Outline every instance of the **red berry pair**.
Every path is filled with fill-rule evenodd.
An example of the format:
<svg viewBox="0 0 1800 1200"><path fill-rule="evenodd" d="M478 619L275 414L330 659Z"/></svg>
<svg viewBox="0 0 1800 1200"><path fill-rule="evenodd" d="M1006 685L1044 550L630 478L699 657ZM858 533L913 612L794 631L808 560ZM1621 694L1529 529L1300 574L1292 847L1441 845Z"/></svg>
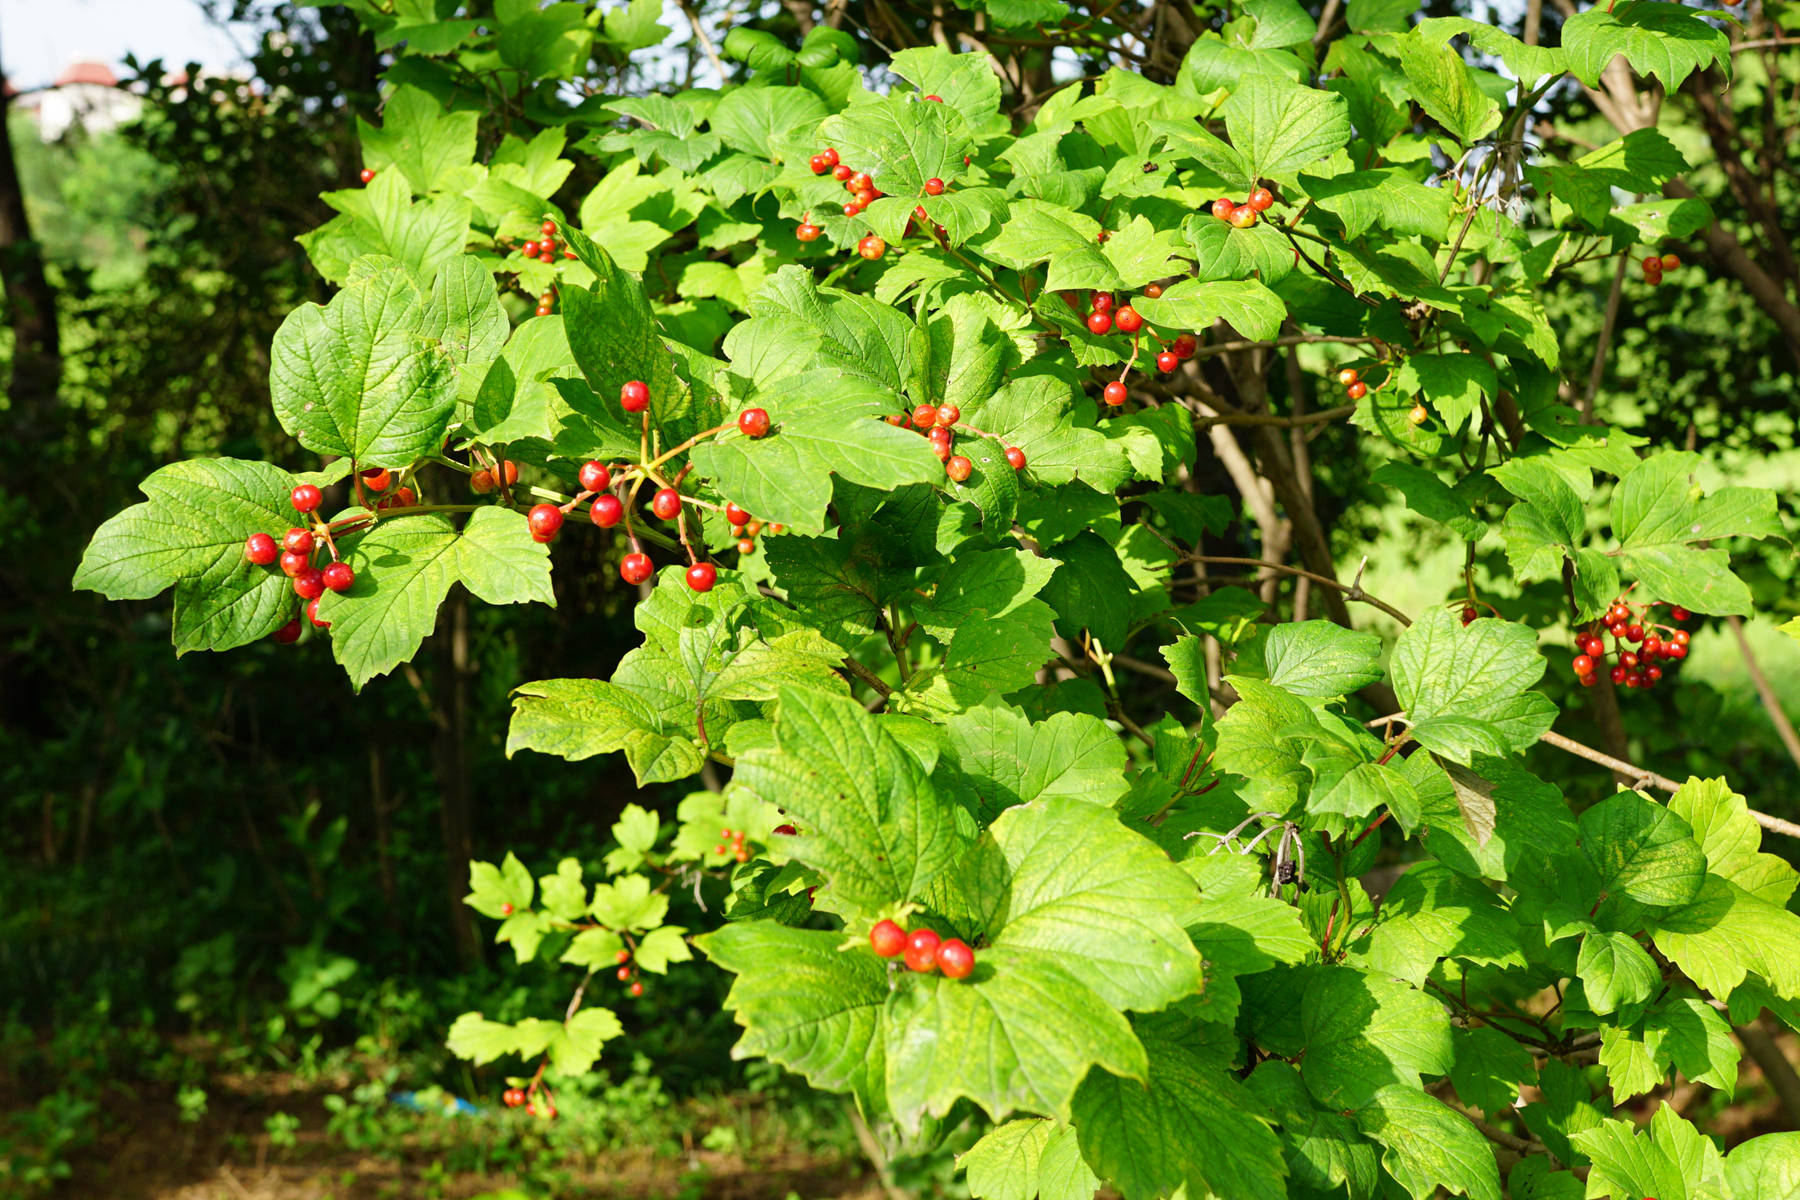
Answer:
<svg viewBox="0 0 1800 1200"><path fill-rule="evenodd" d="M873 926L870 933L871 948L882 958L901 956L908 969L921 974L939 970L949 979L961 980L973 972L975 962L974 952L967 944L956 938L945 940L930 928L922 928L909 933L892 920L883 919Z"/></svg>
<svg viewBox="0 0 1800 1200"><path fill-rule="evenodd" d="M498 468L477 470L470 478L470 488L478 494L487 494L493 492L502 480L508 489L517 483L519 476L518 464L511 460L503 460Z"/></svg>
<svg viewBox="0 0 1800 1200"><path fill-rule="evenodd" d="M1246 201L1240 204L1227 197L1220 197L1212 203L1211 212L1216 219L1227 221L1237 228L1248 228L1256 224L1259 215L1274 205L1275 199L1272 193L1266 188L1259 186L1252 191Z"/></svg>

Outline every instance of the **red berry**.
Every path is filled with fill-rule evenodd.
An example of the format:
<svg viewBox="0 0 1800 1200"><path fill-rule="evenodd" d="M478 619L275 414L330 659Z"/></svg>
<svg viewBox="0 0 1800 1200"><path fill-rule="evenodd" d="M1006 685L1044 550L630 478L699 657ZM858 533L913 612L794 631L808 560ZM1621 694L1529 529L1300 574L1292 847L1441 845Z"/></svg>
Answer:
<svg viewBox="0 0 1800 1200"><path fill-rule="evenodd" d="M835 148L828 147L820 152L820 156L827 164L831 168L835 168L839 165L840 161L839 155Z"/></svg>
<svg viewBox="0 0 1800 1200"><path fill-rule="evenodd" d="M934 94L928 94L923 97L924 101L930 102L943 103L942 97Z"/></svg>
<svg viewBox="0 0 1800 1200"><path fill-rule="evenodd" d="M539 305L535 310L535 315L539 317L545 317L551 315L553 310L549 307L544 305Z"/></svg>
<svg viewBox="0 0 1800 1200"><path fill-rule="evenodd" d="M973 463L965 456L958 455L949 458L946 462L946 473L951 480L960 483L966 481L972 473Z"/></svg>
<svg viewBox="0 0 1800 1200"><path fill-rule="evenodd" d="M916 428L927 431L937 425L937 406L922 403L914 409L911 415L911 419Z"/></svg>
<svg viewBox="0 0 1800 1200"><path fill-rule="evenodd" d="M245 558L253 564L265 566L275 562L280 556L281 552L272 536L265 533L256 533L247 537L245 545Z"/></svg>
<svg viewBox="0 0 1800 1200"><path fill-rule="evenodd" d="M665 487L657 491L652 498L651 509L656 516L664 520L673 520L679 514L681 506L681 495L676 489Z"/></svg>
<svg viewBox="0 0 1800 1200"><path fill-rule="evenodd" d="M1125 306L1116 310L1113 315L1114 325L1119 331L1129 334L1137 333L1143 325L1143 318L1135 309L1129 306Z"/></svg>
<svg viewBox="0 0 1800 1200"><path fill-rule="evenodd" d="M540 247L538 242L534 240L525 242L521 248L522 256L528 259L539 257Z"/></svg>
<svg viewBox="0 0 1800 1200"><path fill-rule="evenodd" d="M540 543L547 543L556 536L564 521L564 514L557 505L546 502L533 506L528 515L528 523L532 537Z"/></svg>
<svg viewBox="0 0 1800 1200"><path fill-rule="evenodd" d="M386 491L391 483L391 473L388 469L379 467L364 470L361 476L363 484L366 488L379 492Z"/></svg>
<svg viewBox="0 0 1800 1200"><path fill-rule="evenodd" d="M541 251L539 258L540 262L548 264L555 262L555 253L553 249L546 248Z"/></svg>
<svg viewBox="0 0 1800 1200"><path fill-rule="evenodd" d="M1640 664L1640 657L1637 653L1630 651L1623 651L1619 657L1619 664L1630 670L1636 669Z"/></svg>
<svg viewBox="0 0 1800 1200"><path fill-rule="evenodd" d="M641 997L644 993L644 984L640 981L634 981L629 988L629 994L633 997ZM554 1117L556 1111L552 1107L547 1115Z"/></svg>
<svg viewBox="0 0 1800 1200"><path fill-rule="evenodd" d="M1336 379L1341 386L1348 387L1358 382L1360 378L1359 372L1354 368L1346 367L1337 372Z"/></svg>
<svg viewBox="0 0 1800 1200"><path fill-rule="evenodd" d="M1121 381L1114 380L1106 384L1103 390L1103 400L1109 406L1117 407L1125 404L1128 396L1128 387ZM1174 368L1173 362L1166 368L1162 368L1162 356L1158 355L1158 367L1172 372ZM1172 359L1174 355L1168 355Z"/></svg>
<svg viewBox="0 0 1800 1200"><path fill-rule="evenodd" d="M589 510L590 521L598 527L609 528L617 524L623 517L623 504L616 495L606 494L596 498Z"/></svg>
<svg viewBox="0 0 1800 1200"><path fill-rule="evenodd" d="M470 488L478 494L487 494L492 492L496 487L492 472L486 469L481 469L473 473L470 478Z"/></svg>
<svg viewBox="0 0 1800 1200"><path fill-rule="evenodd" d="M800 242L812 242L821 236L822 228L808 222L803 222L796 227L795 236Z"/></svg>
<svg viewBox="0 0 1800 1200"><path fill-rule="evenodd" d="M654 572L654 565L648 555L640 552L635 552L626 555L621 563L620 572L622 579L629 584L638 585L649 579Z"/></svg>
<svg viewBox="0 0 1800 1200"><path fill-rule="evenodd" d="M1584 676L1592 674L1595 668L1595 663L1592 657L1584 654L1576 656L1573 660L1572 665L1574 673L1578 676Z"/></svg>
<svg viewBox="0 0 1800 1200"><path fill-rule="evenodd" d="M809 161L810 170L816 175L824 174L831 169L831 164L821 155L814 154Z"/></svg>
<svg viewBox="0 0 1800 1200"><path fill-rule="evenodd" d="M306 554L285 552L280 557L280 568L283 574L292 578L310 566L310 556Z"/></svg>
<svg viewBox="0 0 1800 1200"><path fill-rule="evenodd" d="M1156 365L1159 372L1166 374L1173 373L1181 361L1175 352L1166 350L1159 353L1156 357Z"/></svg>
<svg viewBox="0 0 1800 1200"><path fill-rule="evenodd" d="M500 909L502 916L510 916L514 911L514 906L509 902L503 902Z"/></svg>
<svg viewBox="0 0 1800 1200"><path fill-rule="evenodd" d="M737 542L736 549L740 555L747 555L755 553L756 545L754 540L746 537L741 539Z"/></svg>
<svg viewBox="0 0 1800 1200"><path fill-rule="evenodd" d="M1683 659L1689 654L1689 646L1684 643L1671 645L1666 652L1667 657L1677 660Z"/></svg>
<svg viewBox="0 0 1800 1200"><path fill-rule="evenodd" d="M790 824L783 824L776 827L771 833L775 835L792 836L797 836L797 831L796 827Z"/></svg>
<svg viewBox="0 0 1800 1200"><path fill-rule="evenodd" d="M1230 216L1230 222L1235 228L1244 229L1251 227L1257 222L1258 218L1257 210L1247 203L1234 208Z"/></svg>
<svg viewBox="0 0 1800 1200"><path fill-rule="evenodd" d="M1582 650L1591 657L1598 658L1603 657L1605 653L1604 641L1597 636L1588 636L1580 642Z"/></svg>
<svg viewBox="0 0 1800 1200"><path fill-rule="evenodd" d="M858 191L854 194L854 200L860 207L866 209L878 197L872 188L866 188Z"/></svg>
<svg viewBox="0 0 1800 1200"><path fill-rule="evenodd" d="M770 420L768 413L762 408L751 408L743 411L737 419L738 428L746 436L752 438L761 438L769 432Z"/></svg>
<svg viewBox="0 0 1800 1200"><path fill-rule="evenodd" d="M942 195L946 189L945 181L934 176L926 181L924 187L925 193L930 196Z"/></svg>
<svg viewBox="0 0 1800 1200"><path fill-rule="evenodd" d="M848 180L854 172L846 165L835 163L834 162L832 172L834 179L841 181Z"/></svg>
<svg viewBox="0 0 1800 1200"><path fill-rule="evenodd" d="M1597 676L1591 673L1579 676L1579 683L1584 687L1593 687L1597 682Z"/></svg>
<svg viewBox="0 0 1800 1200"><path fill-rule="evenodd" d="M1230 198L1220 197L1213 202L1211 206L1212 215L1218 220L1229 220L1233 212L1237 206Z"/></svg>
<svg viewBox="0 0 1800 1200"><path fill-rule="evenodd" d="M1477 619L1479 614L1475 608L1471 606L1465 606L1461 612L1461 623L1465 627L1472 623Z"/></svg>
<svg viewBox="0 0 1800 1200"><path fill-rule="evenodd" d="M1615 665L1609 673L1612 683L1618 685L1625 682L1629 673L1625 667L1621 665Z"/></svg>
<svg viewBox="0 0 1800 1200"><path fill-rule="evenodd" d="M928 432L927 437L935 453L941 462L946 462L950 457L954 439L950 430L939 427L935 427Z"/></svg>
<svg viewBox="0 0 1800 1200"><path fill-rule="evenodd" d="M1627 641L1635 642L1639 642L1643 640L1645 632L1642 626L1637 624L1631 624L1626 629L1624 635Z"/></svg>
<svg viewBox="0 0 1800 1200"><path fill-rule="evenodd" d="M875 924L870 931L870 944L875 953L884 958L892 958L903 953L907 945L907 933L893 920L883 919Z"/></svg>
<svg viewBox="0 0 1800 1200"><path fill-rule="evenodd" d="M301 513L310 513L318 509L322 502L322 494L319 488L311 484L301 484L291 490L290 499L294 508Z"/></svg>
<svg viewBox="0 0 1800 1200"><path fill-rule="evenodd" d="M935 962L945 977L952 979L961 979L967 977L974 969L974 951L959 939L952 938L941 943L936 951Z"/></svg>
<svg viewBox="0 0 1800 1200"><path fill-rule="evenodd" d="M1654 632L1646 634L1643 640L1641 650L1646 657L1654 657L1660 655L1664 647L1664 643Z"/></svg>
<svg viewBox="0 0 1800 1200"><path fill-rule="evenodd" d="M302 627L299 618L294 618L275 631L271 636L272 640L280 644L291 644L297 641L302 631Z"/></svg>
<svg viewBox="0 0 1800 1200"><path fill-rule="evenodd" d="M1349 385L1346 390L1346 394L1348 398L1354 401L1362 398L1367 395L1368 389L1367 385L1360 380Z"/></svg>
<svg viewBox="0 0 1800 1200"><path fill-rule="evenodd" d="M1160 284L1153 283L1148 285L1144 288L1144 293L1146 297L1154 299L1162 297L1163 289Z"/></svg>
<svg viewBox="0 0 1800 1200"><path fill-rule="evenodd" d="M591 492L605 491L611 484L611 473L607 466L596 461L590 461L583 464L579 471L579 481L583 490Z"/></svg>
<svg viewBox="0 0 1800 1200"><path fill-rule="evenodd" d="M1108 292L1094 292L1089 303L1091 311L1097 313L1110 313L1114 308L1116 299Z"/></svg>
<svg viewBox="0 0 1800 1200"><path fill-rule="evenodd" d="M960 408L953 404L946 404L938 407L936 417L936 424L946 428L952 428L960 419L961 415Z"/></svg>
<svg viewBox="0 0 1800 1200"><path fill-rule="evenodd" d="M360 173L360 179L363 184L371 182L376 176L376 170L369 168L363 168Z"/></svg>
<svg viewBox="0 0 1800 1200"><path fill-rule="evenodd" d="M354 571L348 564L340 561L328 564L321 572L325 587L334 592L344 592L350 589L355 581Z"/></svg>
<svg viewBox="0 0 1800 1200"><path fill-rule="evenodd" d="M1088 316L1086 323L1091 334L1098 335L1104 335L1111 332L1113 323L1110 313L1103 311L1095 311Z"/></svg>
<svg viewBox="0 0 1800 1200"><path fill-rule="evenodd" d="M615 952L615 962L622 964L628 962L631 957L631 951L623 948Z"/></svg>
<svg viewBox="0 0 1800 1200"><path fill-rule="evenodd" d="M1690 644L1691 636L1687 630L1677 630L1670 636L1670 647L1686 647Z"/></svg>
<svg viewBox="0 0 1800 1200"><path fill-rule="evenodd" d="M1257 213L1264 212L1274 205L1275 198L1270 190L1259 186L1251 192L1248 198L1247 205Z"/></svg>
<svg viewBox="0 0 1800 1200"><path fill-rule="evenodd" d="M628 413L640 413L647 409L649 402L649 391L647 385L640 381L632 380L621 386L620 397L621 407Z"/></svg>
<svg viewBox="0 0 1800 1200"><path fill-rule="evenodd" d="M1018 446L1007 447L1005 452L1008 463L1015 471L1024 469L1026 462L1026 457L1024 453Z"/></svg>
<svg viewBox="0 0 1800 1200"><path fill-rule="evenodd" d="M1183 333L1174 340L1172 348L1179 358L1184 360L1192 358L1198 350L1198 340L1190 333Z"/></svg>
<svg viewBox="0 0 1800 1200"><path fill-rule="evenodd" d="M1681 261L1679 257L1673 253L1669 253L1662 256L1660 260L1661 267L1665 270L1673 270L1678 269L1681 265Z"/></svg>
<svg viewBox="0 0 1800 1200"><path fill-rule="evenodd" d="M1629 688L1642 688L1647 686L1647 679L1642 670L1634 669L1628 672L1625 684Z"/></svg>
<svg viewBox="0 0 1800 1200"><path fill-rule="evenodd" d="M887 248L886 242L878 236L870 234L859 241L858 250L859 255L870 261L878 260L883 257Z"/></svg>
<svg viewBox="0 0 1800 1200"><path fill-rule="evenodd" d="M1663 266L1660 256L1652 255L1644 258L1641 263L1646 274L1660 274Z"/></svg>
<svg viewBox="0 0 1800 1200"><path fill-rule="evenodd" d="M315 568L308 567L292 577L294 592L304 599L312 600L321 596L325 589L322 572Z"/></svg>
<svg viewBox="0 0 1800 1200"><path fill-rule="evenodd" d="M305 613L308 620L317 628L330 629L330 622L320 618L318 614L319 598L315 597L308 601L305 607Z"/></svg>
<svg viewBox="0 0 1800 1200"><path fill-rule="evenodd" d="M713 563L698 563L689 567L686 573L686 583L691 590L701 593L710 592L716 583L717 570Z"/></svg>
<svg viewBox="0 0 1800 1200"><path fill-rule="evenodd" d="M1676 622L1681 622L1687 620L1691 614L1682 606L1676 605L1671 607L1670 612L1670 619Z"/></svg>
<svg viewBox="0 0 1800 1200"><path fill-rule="evenodd" d="M749 512L734 503L727 502L724 511L729 524L735 526L747 524L752 518Z"/></svg>
<svg viewBox="0 0 1800 1200"><path fill-rule="evenodd" d="M904 955L905 964L910 970L921 973L928 973L935 969L935 957L940 944L940 936L926 927L908 933Z"/></svg>
<svg viewBox="0 0 1800 1200"><path fill-rule="evenodd" d="M631 977L632 973L631 968L627 966L619 966L615 972L615 978L622 982L628 981Z"/></svg>

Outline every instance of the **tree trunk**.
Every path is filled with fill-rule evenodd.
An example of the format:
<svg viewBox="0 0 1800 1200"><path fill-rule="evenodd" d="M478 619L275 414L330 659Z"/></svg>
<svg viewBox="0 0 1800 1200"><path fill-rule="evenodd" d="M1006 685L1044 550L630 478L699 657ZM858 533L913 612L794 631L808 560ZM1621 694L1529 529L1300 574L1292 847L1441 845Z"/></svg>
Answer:
<svg viewBox="0 0 1800 1200"><path fill-rule="evenodd" d="M27 444L43 440L52 429L62 370L56 296L45 273L42 251L31 230L9 130L10 101L0 100L0 287L4 288L8 323L14 335L13 363L7 393L11 407L10 440Z"/></svg>
<svg viewBox="0 0 1800 1200"><path fill-rule="evenodd" d="M440 793L440 820L445 858L445 893L449 930L459 963L469 968L482 962L482 947L463 900L468 882L468 865L473 855L467 746L469 659L468 596L460 587L454 589L444 605L434 640L437 658L436 683L442 689L441 720L435 740L433 762Z"/></svg>

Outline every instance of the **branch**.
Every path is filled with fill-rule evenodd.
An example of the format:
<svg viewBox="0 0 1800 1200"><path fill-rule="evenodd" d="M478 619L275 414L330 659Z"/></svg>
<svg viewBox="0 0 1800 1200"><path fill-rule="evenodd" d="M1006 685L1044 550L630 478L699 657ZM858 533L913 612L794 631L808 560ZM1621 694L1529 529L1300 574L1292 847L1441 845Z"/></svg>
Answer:
<svg viewBox="0 0 1800 1200"><path fill-rule="evenodd" d="M892 695L892 688L869 668L853 657L847 655L843 661L845 666L854 676L877 692L883 699Z"/></svg>
<svg viewBox="0 0 1800 1200"><path fill-rule="evenodd" d="M1258 559L1228 556L1184 555L1181 561L1222 565L1250 566L1307 579L1316 584L1336 590L1349 599L1370 604L1396 620L1404 627L1411 624L1410 619L1401 611L1363 590L1359 582L1348 584L1305 569Z"/></svg>
<svg viewBox="0 0 1800 1200"><path fill-rule="evenodd" d="M1673 793L1683 786L1675 781L1577 742L1553 731L1547 731L1540 740L1565 751L1635 779L1642 785L1648 785ZM1753 809L1747 809L1748 814L1764 829L1787 836L1800 838L1800 825Z"/></svg>
<svg viewBox="0 0 1800 1200"><path fill-rule="evenodd" d="M1328 422L1354 414L1358 406L1352 404L1305 414L1285 417L1269 414L1228 411L1216 411L1216 415L1197 418L1193 423L1197 427L1209 427L1215 425L1254 425L1293 428Z"/></svg>
<svg viewBox="0 0 1800 1200"><path fill-rule="evenodd" d="M1726 621L1737 643L1742 661L1780 739L1795 763L1800 766L1800 737L1780 706L1779 700L1762 671L1748 641L1741 618L1729 615Z"/></svg>

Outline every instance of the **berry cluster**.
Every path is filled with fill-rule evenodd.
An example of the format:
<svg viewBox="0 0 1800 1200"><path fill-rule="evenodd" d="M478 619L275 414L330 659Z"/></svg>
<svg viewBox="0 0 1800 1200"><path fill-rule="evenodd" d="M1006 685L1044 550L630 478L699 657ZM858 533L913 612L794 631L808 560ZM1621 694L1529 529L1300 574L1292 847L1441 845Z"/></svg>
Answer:
<svg viewBox="0 0 1800 1200"><path fill-rule="evenodd" d="M556 239L558 225L554 220L546 219L540 226L540 238L536 240L526 241L521 248L521 255L527 260L535 259L543 264L552 264L557 260L559 249L564 258L573 259L577 257L575 251L565 246L560 246ZM539 315L548 315L540 311ZM551 293L545 293L553 298Z"/></svg>
<svg viewBox="0 0 1800 1200"><path fill-rule="evenodd" d="M633 952L623 948L615 953L615 961L618 965L615 976L618 981L628 983L627 993L634 998L641 997L645 990L641 979L637 978L638 972L631 962Z"/></svg>
<svg viewBox="0 0 1800 1200"><path fill-rule="evenodd" d="M1681 259L1673 253L1659 256L1652 255L1642 258L1641 264L1645 280L1651 286L1659 285L1662 281L1664 272L1678 269L1681 265Z"/></svg>
<svg viewBox="0 0 1800 1200"><path fill-rule="evenodd" d="M328 527L314 517L314 528L291 527L285 532L279 544L267 533L253 533L246 538L244 552L247 561L259 566L279 564L279 568L292 582L293 591L305 602L305 616L316 627L328 628L330 624L317 617L318 604L325 591L344 592L354 585L354 570L339 559ZM290 500L295 510L304 516L315 514L324 500L320 489L313 484L301 484L292 489ZM286 645L298 640L301 631L300 618L295 618L276 631L273 639ZM312 564L319 545L327 547L331 560L322 569Z"/></svg>
<svg viewBox="0 0 1800 1200"><path fill-rule="evenodd" d="M891 414L886 419L889 424L903 428L909 425L927 438L939 460L945 464L946 475L954 482L965 482L973 474L973 462L965 456L953 453L955 442L955 428L961 420L961 409L952 403L938 406L923 403L909 413ZM1015 472L1025 468L1026 456L1018 446L1007 446L1004 451L1007 462ZM999 441L996 436L963 424L962 432Z"/></svg>
<svg viewBox="0 0 1800 1200"><path fill-rule="evenodd" d="M1260 215L1274 205L1275 198L1270 190L1259 186L1252 191L1246 201L1240 204L1227 197L1219 197L1211 204L1211 212L1216 219L1228 222L1236 228L1248 228L1255 225Z"/></svg>
<svg viewBox="0 0 1800 1200"><path fill-rule="evenodd" d="M720 831L721 843L714 847L714 853L723 856L728 854L739 863L748 863L750 856L745 844L745 831L726 828Z"/></svg>
<svg viewBox="0 0 1800 1200"><path fill-rule="evenodd" d="M1669 606L1669 625L1648 623L1655 604L1633 606L1622 597L1614 602L1598 624L1577 636L1578 651L1571 665L1582 686L1594 686L1609 654L1601 632L1613 636L1616 661L1608 673L1613 684L1633 688L1651 688L1663 678L1662 661L1677 661L1687 657L1690 638L1688 631L1674 627L1692 615L1680 605Z"/></svg>
<svg viewBox="0 0 1800 1200"><path fill-rule="evenodd" d="M809 166L814 175L830 174L844 185L851 198L843 206L842 211L845 217L856 217L884 194L874 183L871 175L844 164L835 148L828 147L810 157ZM875 261L885 256L888 243L876 233L868 233L858 239L856 253L866 260ZM943 226L932 222L923 205L918 205L905 227L905 236L910 236L924 223L928 223L940 242L948 236ZM795 228L795 237L802 242L813 242L821 236L823 229L813 222L809 211ZM933 177L923 182L922 191L925 196L942 196L949 187L942 178ZM926 96L926 100L942 101L936 96Z"/></svg>
<svg viewBox="0 0 1800 1200"><path fill-rule="evenodd" d="M534 1082L530 1090L515 1087L506 1089L503 1095L503 1102L508 1108L526 1107L527 1114L552 1119L558 1114L552 1098L547 1089ZM535 1094L541 1090L543 1094L543 1103L539 1103Z"/></svg>
<svg viewBox="0 0 1800 1200"><path fill-rule="evenodd" d="M906 968L918 973L929 973L934 970L940 971L948 978L958 980L965 978L972 973L975 963L974 951L965 943L955 938L944 940L930 928L922 928L909 933L892 920L885 919L875 923L870 932L870 946L882 958L902 957Z"/></svg>

